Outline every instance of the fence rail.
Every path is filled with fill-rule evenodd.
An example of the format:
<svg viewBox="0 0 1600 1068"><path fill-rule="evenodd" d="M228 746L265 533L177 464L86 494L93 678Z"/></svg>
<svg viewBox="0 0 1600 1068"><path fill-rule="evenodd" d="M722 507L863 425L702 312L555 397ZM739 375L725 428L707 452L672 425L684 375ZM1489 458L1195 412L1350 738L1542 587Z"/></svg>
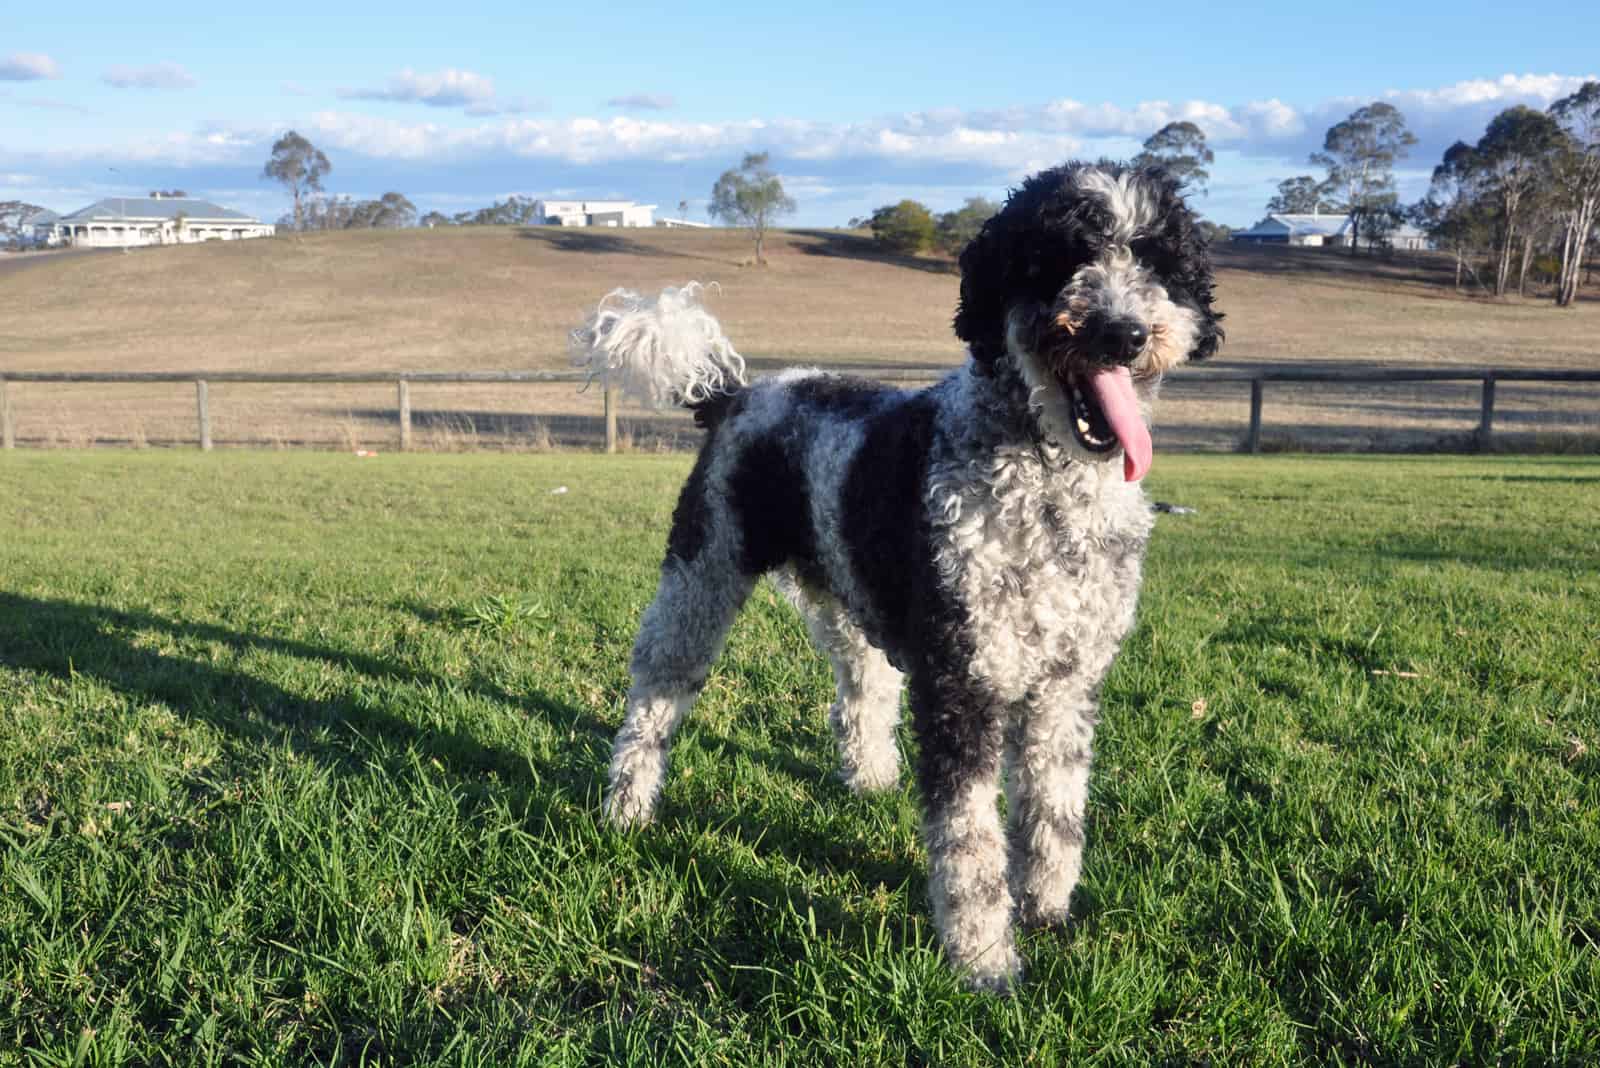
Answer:
<svg viewBox="0 0 1600 1068"><path fill-rule="evenodd" d="M394 384L401 450L412 447L410 384L534 384L585 383L589 376L578 371L415 371L299 372L190 371L139 372L7 371L0 374L0 449L15 448L16 422L10 383L103 384L193 383L196 391L197 442L202 451L212 449L209 383L260 384ZM1493 430L1496 388L1498 382L1600 382L1600 371L1483 368L1346 370L1311 368L1247 369L1195 368L1183 372L1183 381L1198 383L1238 382L1250 385L1250 415L1244 447L1252 454L1260 449L1265 385L1320 383L1347 385L1429 382L1478 382L1482 387L1476 441L1481 448L1489 443ZM890 367L874 365L839 365L828 370L865 376L884 382L927 382L949 372L951 364L901 365ZM618 392L608 384L603 389L606 452L616 452Z"/></svg>

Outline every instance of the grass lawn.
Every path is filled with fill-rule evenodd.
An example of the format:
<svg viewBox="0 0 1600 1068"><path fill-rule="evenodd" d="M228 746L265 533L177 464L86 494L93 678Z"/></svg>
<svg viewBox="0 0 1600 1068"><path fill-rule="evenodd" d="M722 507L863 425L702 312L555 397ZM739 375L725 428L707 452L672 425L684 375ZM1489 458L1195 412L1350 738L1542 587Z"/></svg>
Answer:
<svg viewBox="0 0 1600 1068"><path fill-rule="evenodd" d="M1159 457L1150 489L1198 512L1159 519L1138 626L1107 686L1090 802L1090 842L1071 929L1028 936L1029 978L1010 1000L967 994L943 967L932 935L913 789L859 800L838 785L824 715L832 685L794 615L765 587L755 595L677 748L658 827L630 837L598 823L599 783L621 706L632 627L648 599L684 457L386 455L16 452L0 460L0 1065L157 1063L1124 1064L1593 1064L1600 1060L1600 461L1568 458Z"/></svg>

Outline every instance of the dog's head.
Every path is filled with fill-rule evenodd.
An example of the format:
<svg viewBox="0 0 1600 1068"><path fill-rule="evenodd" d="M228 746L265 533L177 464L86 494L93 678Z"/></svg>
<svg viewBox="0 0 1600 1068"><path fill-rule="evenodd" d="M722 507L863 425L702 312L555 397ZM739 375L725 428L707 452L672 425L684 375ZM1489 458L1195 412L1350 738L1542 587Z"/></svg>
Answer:
<svg viewBox="0 0 1600 1068"><path fill-rule="evenodd" d="M1043 434L1065 446L1075 459L1098 462L1123 454L1125 477L1140 479L1151 463L1147 411L1162 373L1181 362L1211 356L1224 336L1213 303L1213 276L1204 241L1174 179L1160 169L1072 163L1027 178L962 252L960 301L954 326L981 368L993 369L1008 361L1031 390L1031 403Z"/></svg>

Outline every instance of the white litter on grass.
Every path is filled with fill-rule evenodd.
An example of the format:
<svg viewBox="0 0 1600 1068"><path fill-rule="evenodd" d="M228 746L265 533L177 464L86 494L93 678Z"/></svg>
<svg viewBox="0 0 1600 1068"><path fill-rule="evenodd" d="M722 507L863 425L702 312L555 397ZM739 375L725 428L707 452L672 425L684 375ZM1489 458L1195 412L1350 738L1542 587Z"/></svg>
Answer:
<svg viewBox="0 0 1600 1068"><path fill-rule="evenodd" d="M549 491L549 495L559 495L568 493L569 491L567 486L563 485L555 488Z"/></svg>

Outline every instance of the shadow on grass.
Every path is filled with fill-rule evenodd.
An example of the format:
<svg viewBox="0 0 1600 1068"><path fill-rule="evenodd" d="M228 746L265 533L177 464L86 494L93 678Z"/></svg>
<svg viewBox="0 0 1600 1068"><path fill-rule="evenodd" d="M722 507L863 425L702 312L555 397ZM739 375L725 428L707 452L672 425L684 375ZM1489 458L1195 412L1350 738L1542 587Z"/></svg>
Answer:
<svg viewBox="0 0 1600 1068"><path fill-rule="evenodd" d="M334 773L355 779L416 774L412 752L436 763L470 797L499 796L529 827L572 828L576 809L595 821L614 726L569 703L538 692L512 694L482 678L456 680L368 655L294 640L249 634L220 625L168 619L158 614L0 592L0 665L62 677L89 676L128 696L164 703L185 718L209 724L234 740L246 760L283 744ZM856 870L866 885L920 883L916 866L875 857L781 812L689 809L669 803L656 830L631 837L638 853L678 872L718 886L758 923L759 907L790 903L802 913L808 908L841 938L860 940L870 925L844 900L804 893L780 875L759 871L731 856L741 848L780 857L789 864L818 871ZM551 758L539 759L486 743L464 730L421 726L381 707L382 697L306 697L253 675L136 643L137 636L152 633L180 641L219 643L238 653L260 652L328 665L375 679L425 687L459 688L543 720L564 740ZM785 749L782 737L770 748L745 745L702 725L690 728L695 744L716 753L729 766L742 757L799 781L807 789L844 798L844 786ZM726 959L784 967L802 949L771 932L750 932L729 943ZM455 628L460 614L417 602L398 605L431 626ZM728 842L731 857L723 859L698 847L705 833ZM698 998L702 976L686 963L682 976L684 997Z"/></svg>
<svg viewBox="0 0 1600 1068"><path fill-rule="evenodd" d="M956 274L959 268L954 260L937 259L888 251L871 237L834 230L795 230L793 234L813 238L811 242L795 245L797 249L807 255L875 262L937 274Z"/></svg>
<svg viewBox="0 0 1600 1068"><path fill-rule="evenodd" d="M520 238L539 242L556 251L590 254L617 254L652 258L715 259L664 248L605 230L590 228L549 227L522 227L516 232Z"/></svg>
<svg viewBox="0 0 1600 1068"><path fill-rule="evenodd" d="M94 605L0 593L0 664L67 677L90 675L120 692L166 703L182 715L209 724L253 749L287 741L331 770L360 777L373 774L366 748L377 738L435 759L460 778L474 781L491 770L512 783L529 782L525 758L485 744L466 732L421 727L354 696L313 698L295 694L267 680L133 643L133 633L157 632L176 640L220 643L239 653L257 651L349 669L372 679L443 688L457 684L434 674L362 654L293 640L252 635L217 625L173 620L149 612L117 610ZM482 679L469 679L466 690L538 717L578 738L570 761L546 769L572 799L580 801L594 777L578 770L599 765L608 728L586 712L538 693L513 695ZM518 801L534 801L532 792L524 790ZM340 742L341 730L354 744Z"/></svg>

